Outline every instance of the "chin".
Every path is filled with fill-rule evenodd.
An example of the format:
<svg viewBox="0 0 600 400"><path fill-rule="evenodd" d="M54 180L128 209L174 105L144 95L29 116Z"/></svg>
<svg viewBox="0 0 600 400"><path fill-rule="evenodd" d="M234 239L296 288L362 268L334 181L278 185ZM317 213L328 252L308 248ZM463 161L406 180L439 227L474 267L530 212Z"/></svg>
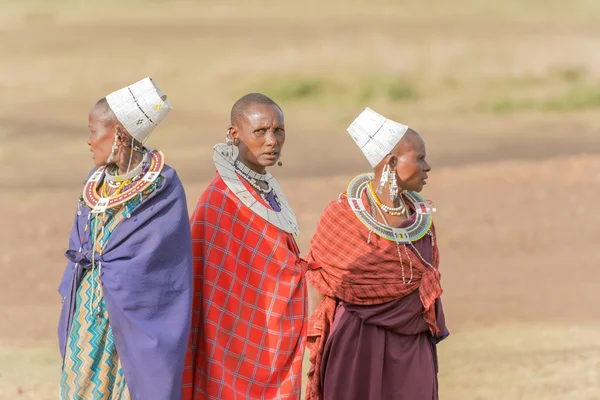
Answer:
<svg viewBox="0 0 600 400"><path fill-rule="evenodd" d="M106 165L105 159L102 159L98 160L94 159L94 165L97 167L101 167L105 165Z"/></svg>
<svg viewBox="0 0 600 400"><path fill-rule="evenodd" d="M266 168L270 167L274 167L272 166L276 165L279 160L265 160L267 161L260 162L260 165Z"/></svg>

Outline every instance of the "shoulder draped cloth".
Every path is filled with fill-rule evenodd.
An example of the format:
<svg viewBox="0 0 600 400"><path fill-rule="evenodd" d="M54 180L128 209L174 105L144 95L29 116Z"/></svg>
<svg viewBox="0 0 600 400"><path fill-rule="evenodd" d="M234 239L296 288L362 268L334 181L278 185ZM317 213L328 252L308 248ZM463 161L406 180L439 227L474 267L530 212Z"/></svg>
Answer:
<svg viewBox="0 0 600 400"><path fill-rule="evenodd" d="M308 258L309 267L306 280L326 296L309 319L307 337L307 346L310 351L310 369L308 374L309 380L306 393L306 399L315 400L321 398L321 361L324 347L329 335L338 301L361 305L371 305L380 304L404 297L418 289L424 308L423 318L428 324L433 335L438 336L440 332L436 324L435 301L442 293L438 268L439 260L437 245L433 247L433 269L423 263L411 246L405 247L379 237L369 231L358 219L348 203L346 195L342 195L327 207L319 222L316 233L312 238ZM402 281L399 249L400 249L405 270L406 284ZM413 280L409 283L409 270L411 263L413 267Z"/></svg>
<svg viewBox="0 0 600 400"><path fill-rule="evenodd" d="M185 194L181 183L174 170L166 165L160 174L164 177L163 183L132 211L131 216L120 222L104 249L101 257L97 252L94 259L101 264L102 289L115 342L132 400L159 399L176 399L181 396L182 376L191 316L192 290L192 258L191 239ZM85 228L88 223L89 208L85 207L75 218L66 255L69 261L58 291L64 299L58 330L60 349L64 357L75 304L76 293L85 269L91 269L92 251L90 240L85 239Z"/></svg>
<svg viewBox="0 0 600 400"><path fill-rule="evenodd" d="M192 327L184 375L184 399L298 399L300 395L303 351L306 328L306 299L305 262L299 256L299 251L292 234L284 231L257 215L238 198L217 173L202 195L192 218L195 293L193 307Z"/></svg>

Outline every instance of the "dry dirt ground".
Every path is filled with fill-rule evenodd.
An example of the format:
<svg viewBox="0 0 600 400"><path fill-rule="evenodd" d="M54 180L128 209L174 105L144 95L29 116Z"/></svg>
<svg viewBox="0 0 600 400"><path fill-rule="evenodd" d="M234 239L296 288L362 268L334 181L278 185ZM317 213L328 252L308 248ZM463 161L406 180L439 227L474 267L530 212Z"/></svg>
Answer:
<svg viewBox="0 0 600 400"><path fill-rule="evenodd" d="M600 248L598 244L600 177L600 4L596 1L506 1L499 4L473 0L405 2L401 6L392 1L224 2L151 1L147 2L23 1L0 1L0 205L0 399L55 399L60 366L55 340L55 328L60 302L56 289L65 264L63 254L82 180L92 165L86 142L87 111L100 96L151 74L171 97L176 109L153 135L150 145L160 147L185 183L190 210L213 173L210 147L224 137L230 104L247 91L261 91L276 98L286 113L288 139L284 151L284 167L274 171L298 215L302 231L298 241L305 252L321 211L367 164L344 131L351 119L368 105L417 129L425 138L433 171L424 195L434 200L441 248L445 309L452 336L440 346L441 399L600 399Z"/></svg>

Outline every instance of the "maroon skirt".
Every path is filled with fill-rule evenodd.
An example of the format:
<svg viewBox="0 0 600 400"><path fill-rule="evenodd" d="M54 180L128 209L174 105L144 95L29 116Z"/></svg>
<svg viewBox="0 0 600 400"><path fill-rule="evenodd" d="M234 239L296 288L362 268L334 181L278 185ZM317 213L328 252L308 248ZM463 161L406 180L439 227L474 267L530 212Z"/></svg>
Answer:
<svg viewBox="0 0 600 400"><path fill-rule="evenodd" d="M436 300L437 324L443 335L434 338L422 316L423 309L418 290L401 299L378 305L362 306L345 303L340 303L337 308L331 332L325 346L321 370L321 375L324 400L435 400L439 399L437 376L438 371L436 345L448 335L440 298Z"/></svg>

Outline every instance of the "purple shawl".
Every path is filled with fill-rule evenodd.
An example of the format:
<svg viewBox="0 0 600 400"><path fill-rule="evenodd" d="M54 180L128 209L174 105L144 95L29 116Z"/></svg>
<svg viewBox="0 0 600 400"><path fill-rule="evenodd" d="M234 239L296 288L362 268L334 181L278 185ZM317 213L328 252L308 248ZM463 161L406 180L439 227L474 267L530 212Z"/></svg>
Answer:
<svg viewBox="0 0 600 400"><path fill-rule="evenodd" d="M175 400L181 398L183 368L191 319L192 285L192 258L190 229L185 194L181 183L174 170L165 165L162 174L165 179L159 188L149 195L134 211L117 226L106 246L101 257L96 253L96 260L102 262L102 275L103 293L116 346L130 392L132 400ZM83 274L82 270L91 268L91 244L88 239L82 244L84 228L88 221L89 207L81 207L81 215L76 215L66 255L69 261L59 289L64 301L59 322L58 333L61 353L64 360L68 335L74 310L76 294Z"/></svg>

